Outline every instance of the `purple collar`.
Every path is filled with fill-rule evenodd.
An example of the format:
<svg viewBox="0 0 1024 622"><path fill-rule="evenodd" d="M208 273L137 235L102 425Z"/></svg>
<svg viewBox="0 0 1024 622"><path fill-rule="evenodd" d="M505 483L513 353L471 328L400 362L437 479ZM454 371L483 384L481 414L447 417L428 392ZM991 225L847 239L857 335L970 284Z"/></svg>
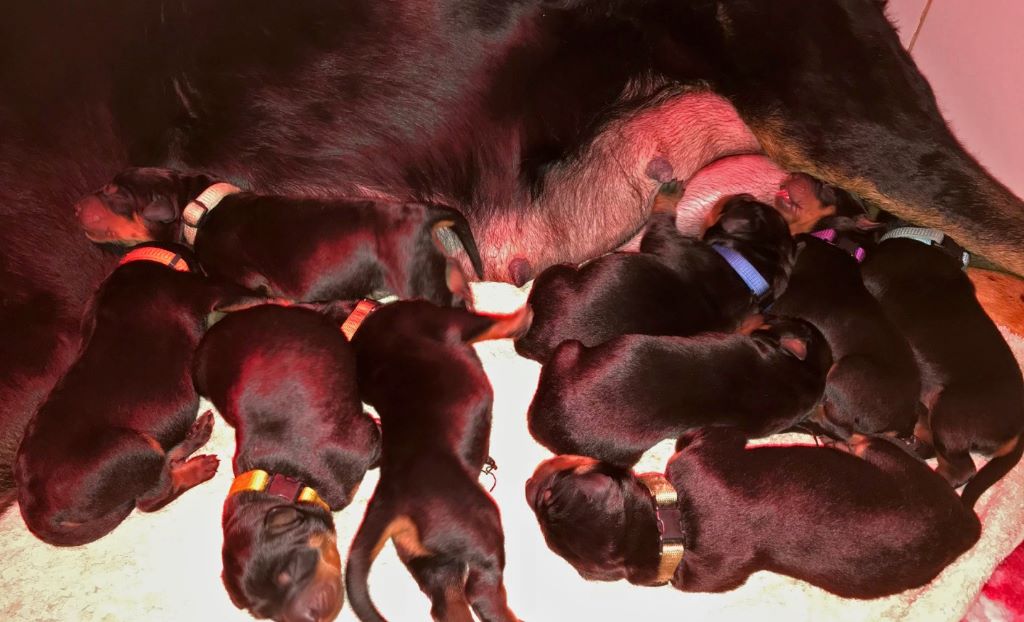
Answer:
<svg viewBox="0 0 1024 622"><path fill-rule="evenodd" d="M817 238L845 251L857 260L858 263L862 262L866 256L866 252L864 248L847 239L840 236L838 231L832 228L816 231L811 233L812 236Z"/></svg>

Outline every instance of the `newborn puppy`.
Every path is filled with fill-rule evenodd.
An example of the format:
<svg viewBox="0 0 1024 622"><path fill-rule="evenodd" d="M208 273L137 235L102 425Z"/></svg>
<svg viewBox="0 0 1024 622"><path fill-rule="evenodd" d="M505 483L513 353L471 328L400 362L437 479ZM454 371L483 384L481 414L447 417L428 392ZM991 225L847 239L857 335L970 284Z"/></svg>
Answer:
<svg viewBox="0 0 1024 622"><path fill-rule="evenodd" d="M923 406L919 402L921 384L916 362L906 338L887 317L878 302L867 290L862 282L857 260L841 247L809 235L801 235L798 239L797 259L785 292L773 305L771 312L808 320L821 330L829 345L835 362L828 374L821 411L812 418L831 436L844 439L854 432L867 434L890 433L909 439Z"/></svg>
<svg viewBox="0 0 1024 622"><path fill-rule="evenodd" d="M734 425L753 437L766 436L783 430L802 420L821 397L832 359L825 339L811 324L797 319L774 318L751 334L704 334L690 338L626 335L589 349L575 340L563 343L542 370L539 385L527 415L530 432L537 441L556 454L580 454L626 468L636 463L644 452L665 438L674 438L690 429L711 425Z"/></svg>
<svg viewBox="0 0 1024 622"><path fill-rule="evenodd" d="M754 571L765 570L787 575L847 598L877 598L924 585L978 540L981 525L972 511L964 506L941 477L884 438L865 440L854 448L859 457L832 448L799 446L746 448L743 433L732 428L712 427L687 433L679 441L666 473L641 475L579 456L559 456L541 464L526 485L527 501L534 510L549 548L569 562L585 579L611 581L625 579L640 586L668 583L687 592L725 592L741 586Z"/></svg>
<svg viewBox="0 0 1024 622"><path fill-rule="evenodd" d="M439 237L449 227L458 237L479 277L482 273L481 259L467 221L458 211L443 206L358 199L315 200L252 194L202 175L183 174L169 169L136 168L123 171L101 190L82 199L76 206L80 221L90 239L99 242L130 243L144 239L192 242L204 270L268 295L309 302L360 298L382 288L402 298L423 298L444 306L455 302L445 279L447 272L459 269L447 259Z"/></svg>
<svg viewBox="0 0 1024 622"><path fill-rule="evenodd" d="M354 350L334 322L313 310L266 305L232 313L212 327L199 346L195 363L195 383L201 394L210 398L227 422L236 429L235 482L224 506L223 581L234 604L257 617L289 622L334 620L343 605L341 569L332 512L344 509L351 501L367 469L379 459L379 430L371 417L363 412L358 393Z"/></svg>
<svg viewBox="0 0 1024 622"><path fill-rule="evenodd" d="M812 232L820 228L819 222L831 216L838 216L854 218L866 214L864 206L850 193L838 187L828 184L805 173L795 172L789 174L782 182L773 204L786 221L793 235Z"/></svg>
<svg viewBox="0 0 1024 622"><path fill-rule="evenodd" d="M535 281L528 300L536 315L528 333L516 342L516 351L521 355L544 363L561 342L573 339L591 347L623 334L668 335L686 336L705 331L729 331L735 329L743 319L784 289L793 261L795 247L782 218L775 210L747 195L737 195L719 203L701 240L685 237L676 230L674 213L654 213L638 253L611 253L578 268L563 264L546 269Z"/></svg>
<svg viewBox="0 0 1024 622"><path fill-rule="evenodd" d="M472 620L471 610L483 621L513 621L517 619L508 606L503 582L504 540L498 507L477 481L488 452L493 392L470 342L516 336L529 324L529 307L509 316L482 316L458 309L441 308L422 301L407 301L383 306L369 316L354 337L362 397L380 414L383 436L380 479L352 545L347 565L346 585L351 606L361 620L383 620L370 598L368 583L371 563L388 538L424 593L432 599L432 616L438 620Z"/></svg>
<svg viewBox="0 0 1024 622"><path fill-rule="evenodd" d="M925 445L934 445L939 471L954 487L969 481L962 495L965 503L971 507L985 490L1013 468L1024 452L1024 387L1020 367L1005 340L975 298L974 287L964 271L964 250L937 231L891 223L878 246L870 251L860 270L866 287L879 301L884 311L909 340L922 376L922 401L929 411L917 425L916 436ZM990 456L990 462L976 475L971 450Z"/></svg>
<svg viewBox="0 0 1024 622"><path fill-rule="evenodd" d="M84 321L84 346L78 358L31 421L19 448L15 470L21 513L29 529L43 541L64 547L89 543L112 531L135 507L145 512L159 509L190 488L213 477L219 463L213 455L188 458L209 439L214 421L210 412L196 419L199 400L190 378L193 353L205 329L208 315L222 304L230 304L245 295L241 288L219 284L194 272L186 248L142 246L130 252L97 291Z"/></svg>

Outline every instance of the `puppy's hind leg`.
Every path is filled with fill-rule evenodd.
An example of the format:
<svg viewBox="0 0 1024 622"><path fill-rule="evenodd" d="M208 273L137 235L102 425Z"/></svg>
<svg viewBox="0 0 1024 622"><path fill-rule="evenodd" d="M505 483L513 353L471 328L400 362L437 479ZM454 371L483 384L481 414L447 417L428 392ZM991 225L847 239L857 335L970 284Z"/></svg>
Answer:
<svg viewBox="0 0 1024 622"><path fill-rule="evenodd" d="M466 594L473 609L481 621L488 622L518 622L518 619L508 606L506 590L503 581L503 575L500 562L483 565L471 565L466 583Z"/></svg>
<svg viewBox="0 0 1024 622"><path fill-rule="evenodd" d="M421 589L431 600L431 615L434 620L446 622L474 622L464 590L465 582L465 563L438 555L415 557L415 552L404 547L395 540L395 545L401 558Z"/></svg>
<svg viewBox="0 0 1024 622"><path fill-rule="evenodd" d="M162 508L189 489L212 478L216 472L220 462L214 455L204 455L189 459L187 458L206 443L212 434L213 416L211 411L207 411L195 421L184 439L166 454L165 474L161 478L159 484L136 503L140 511L151 512Z"/></svg>

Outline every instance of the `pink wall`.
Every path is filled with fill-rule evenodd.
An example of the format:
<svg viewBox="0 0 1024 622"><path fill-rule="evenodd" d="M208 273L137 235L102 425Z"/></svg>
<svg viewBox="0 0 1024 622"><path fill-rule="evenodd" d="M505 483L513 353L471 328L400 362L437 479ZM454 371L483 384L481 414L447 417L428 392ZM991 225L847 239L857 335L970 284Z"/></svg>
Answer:
<svg viewBox="0 0 1024 622"><path fill-rule="evenodd" d="M932 0L912 53L919 67L933 87L940 107L958 137L972 154L998 178L1019 196L1024 198L1024 39L1020 32L1024 26L1024 0ZM898 25L904 46L908 45L928 0L890 0L889 14Z"/></svg>

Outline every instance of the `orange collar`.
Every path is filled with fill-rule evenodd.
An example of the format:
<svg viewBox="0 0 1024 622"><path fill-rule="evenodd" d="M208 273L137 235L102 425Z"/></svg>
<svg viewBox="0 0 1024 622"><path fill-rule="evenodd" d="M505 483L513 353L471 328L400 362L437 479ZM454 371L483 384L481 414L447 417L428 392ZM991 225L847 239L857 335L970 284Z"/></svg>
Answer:
<svg viewBox="0 0 1024 622"><path fill-rule="evenodd" d="M377 302L369 299L361 299L356 307L340 327L341 331L350 342L356 332L367 317L381 305Z"/></svg>
<svg viewBox="0 0 1024 622"><path fill-rule="evenodd" d="M271 495L279 497L293 503L311 503L317 505L331 513L331 508L318 494L314 489L293 478L279 474L272 474L260 469L256 469L237 475L234 479L229 491L228 497L243 491L265 492Z"/></svg>
<svg viewBox="0 0 1024 622"><path fill-rule="evenodd" d="M182 256L174 251L163 249L158 247L146 246L147 247L136 248L125 255L119 262L118 266L137 261L149 261L159 263L177 271L188 272L190 271L188 264Z"/></svg>

